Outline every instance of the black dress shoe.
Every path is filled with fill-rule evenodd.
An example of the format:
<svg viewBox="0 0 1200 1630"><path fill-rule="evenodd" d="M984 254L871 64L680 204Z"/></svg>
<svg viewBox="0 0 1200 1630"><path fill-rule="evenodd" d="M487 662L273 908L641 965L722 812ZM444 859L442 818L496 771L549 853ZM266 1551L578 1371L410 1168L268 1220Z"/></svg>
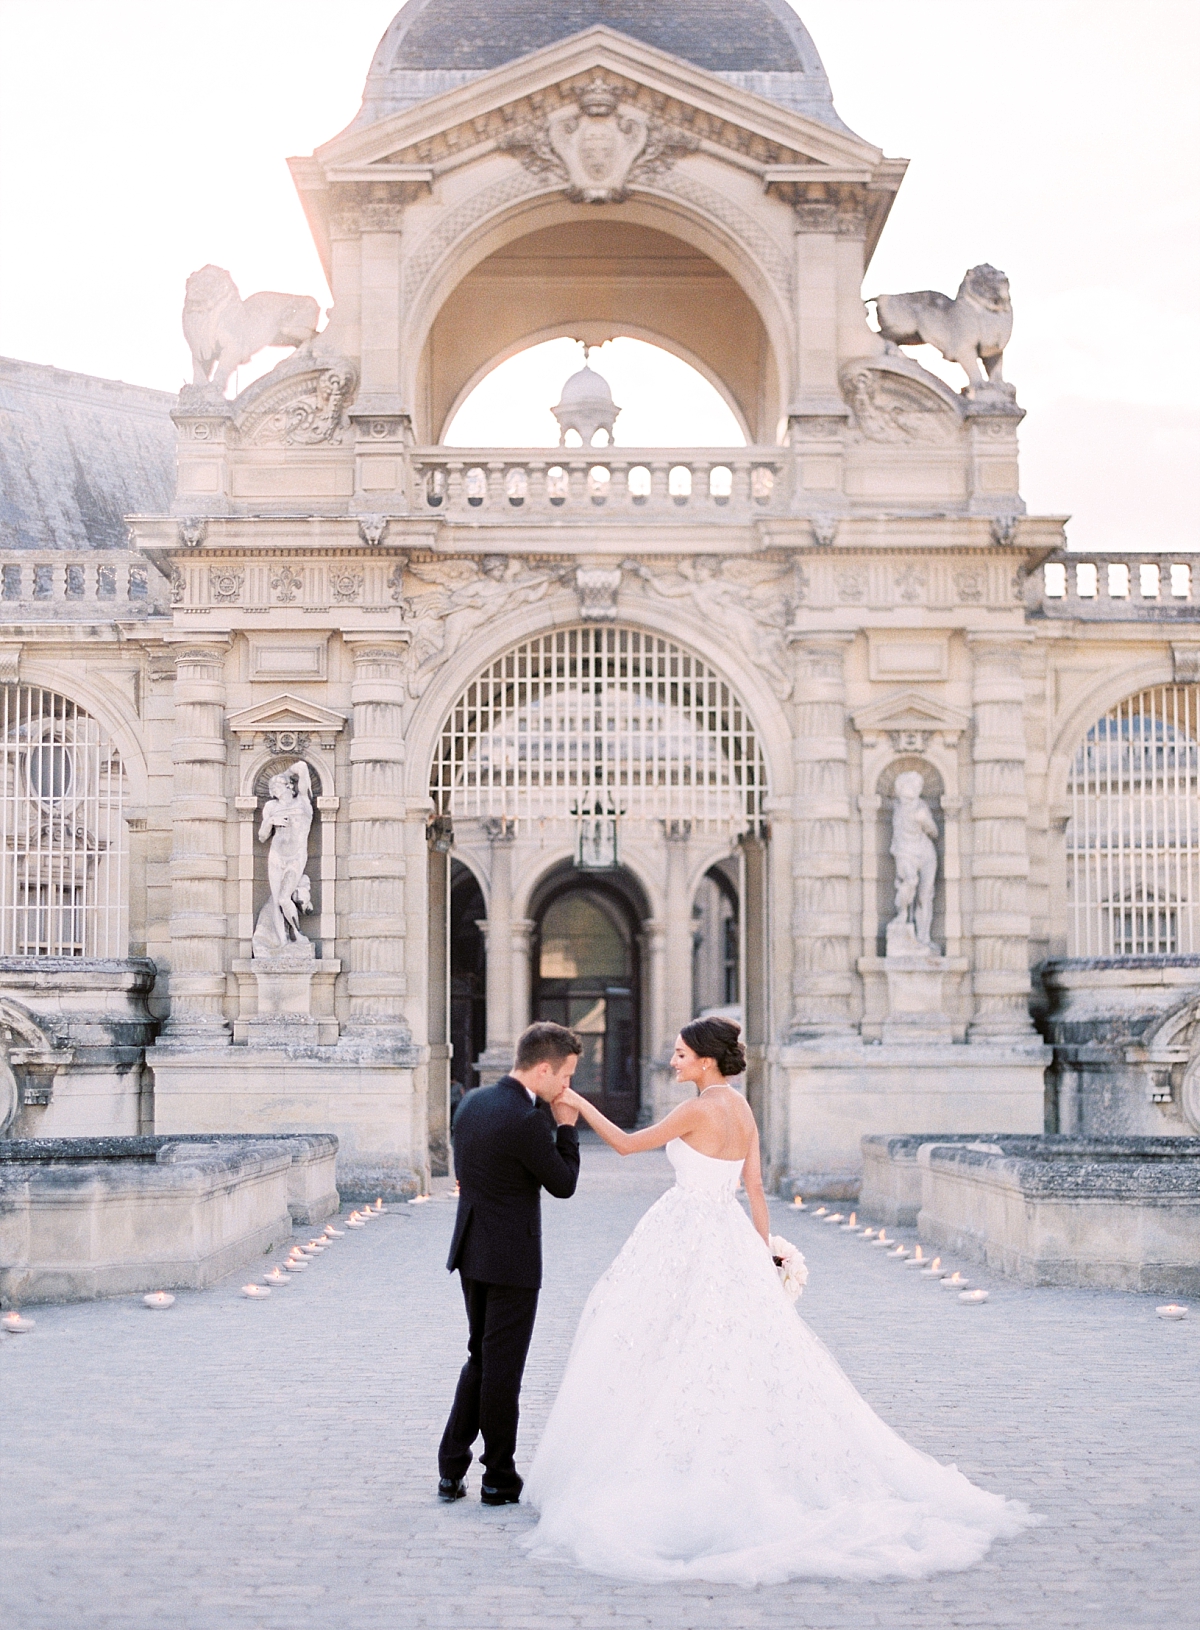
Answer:
<svg viewBox="0 0 1200 1630"><path fill-rule="evenodd" d="M519 1504L523 1485L519 1482L515 1486L499 1488L490 1487L485 1483L481 1489L481 1502L485 1505L497 1507L512 1504Z"/></svg>
<svg viewBox="0 0 1200 1630"><path fill-rule="evenodd" d="M438 1490L438 1499L448 1503L466 1497L467 1491L464 1480L460 1478L441 1477L439 1481Z"/></svg>

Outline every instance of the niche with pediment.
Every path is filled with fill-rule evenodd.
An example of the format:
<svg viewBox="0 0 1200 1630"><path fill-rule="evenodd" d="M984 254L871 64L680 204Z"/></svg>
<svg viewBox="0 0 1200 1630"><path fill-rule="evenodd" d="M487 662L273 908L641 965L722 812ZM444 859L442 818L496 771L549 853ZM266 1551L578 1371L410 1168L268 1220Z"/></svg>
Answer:
<svg viewBox="0 0 1200 1630"><path fill-rule="evenodd" d="M920 757L909 755L894 758L880 774L874 788L879 809L876 826L876 905L878 926L875 942L875 954L882 958L886 953L886 926L895 914L895 862L891 853L892 815L895 805L895 783L898 776L907 771L915 771L922 776L922 797L928 805L938 828L936 843L938 862L931 939L940 951L945 945L945 901L946 889L945 866L945 819L942 804L944 788L943 780L936 767Z"/></svg>
<svg viewBox="0 0 1200 1630"><path fill-rule="evenodd" d="M268 758L259 768L252 788L256 804L253 819L253 899L252 913L255 923L269 896L268 861L271 838L262 839L260 832L263 809L271 796L270 783L272 777L290 771L297 762L304 762L310 771L313 818L308 837L308 860L306 871L310 885L311 911L301 913L300 922L301 933L314 942L317 956L321 955L320 928L322 913L322 866L323 826L318 801L323 795L323 786L319 770L306 758L284 752Z"/></svg>

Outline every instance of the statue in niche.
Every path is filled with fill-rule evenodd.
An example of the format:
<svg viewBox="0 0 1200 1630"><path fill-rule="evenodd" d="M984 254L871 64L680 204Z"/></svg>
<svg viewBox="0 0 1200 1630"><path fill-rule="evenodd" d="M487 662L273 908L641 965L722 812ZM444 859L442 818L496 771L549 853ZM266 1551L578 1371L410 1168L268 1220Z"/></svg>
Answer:
<svg viewBox="0 0 1200 1630"><path fill-rule="evenodd" d="M309 836L313 818L311 774L308 764L300 760L270 778L258 834L260 842L269 842L268 861L269 897L259 915L252 938L253 956L260 958L280 957L296 946L303 954L314 955L312 944L300 931L300 914L313 912L311 884L306 872Z"/></svg>
<svg viewBox="0 0 1200 1630"><path fill-rule="evenodd" d="M895 777L895 801L890 852L895 862L895 893L896 915L888 925L886 953L890 956L920 954L936 957L941 952L930 943L938 860L936 844L938 829L929 805L922 796L924 777L917 771L906 771Z"/></svg>

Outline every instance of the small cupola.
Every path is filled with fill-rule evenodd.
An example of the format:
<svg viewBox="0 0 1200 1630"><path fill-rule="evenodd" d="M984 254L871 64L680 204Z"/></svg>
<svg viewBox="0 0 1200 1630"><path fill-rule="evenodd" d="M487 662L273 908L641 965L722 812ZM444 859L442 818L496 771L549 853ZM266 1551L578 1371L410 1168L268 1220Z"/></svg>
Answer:
<svg viewBox="0 0 1200 1630"><path fill-rule="evenodd" d="M551 409L560 427L560 445L566 445L567 432L574 431L580 436L582 446L591 446L597 434L602 430L606 433L606 445L612 445L615 421L621 411L614 403L611 390L606 380L587 365L590 350L585 350L585 366L566 381L562 389L560 402Z"/></svg>

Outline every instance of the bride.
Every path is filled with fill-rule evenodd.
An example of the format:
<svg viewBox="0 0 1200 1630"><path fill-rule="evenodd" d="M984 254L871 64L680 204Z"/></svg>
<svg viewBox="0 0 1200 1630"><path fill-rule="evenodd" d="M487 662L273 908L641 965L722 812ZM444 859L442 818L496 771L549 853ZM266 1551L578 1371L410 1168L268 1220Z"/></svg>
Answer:
<svg viewBox="0 0 1200 1630"><path fill-rule="evenodd" d="M525 1496L541 1517L525 1544L536 1558L569 1560L597 1573L648 1581L696 1579L752 1585L811 1575L848 1579L911 1578L972 1566L997 1537L1012 1535L1034 1520L1023 1506L975 1487L964 1475L911 1447L878 1418L786 1298L771 1255L757 1129L748 1104L725 1080L746 1065L736 1026L722 1019L703 1019L682 1028L671 1062L678 1080L694 1083L699 1095L647 1130L626 1134L570 1088L564 1098L622 1156L665 1146L677 1182L644 1216L587 1300L560 1389L526 1481ZM740 1179L746 1190L752 1222L736 1199Z"/></svg>

